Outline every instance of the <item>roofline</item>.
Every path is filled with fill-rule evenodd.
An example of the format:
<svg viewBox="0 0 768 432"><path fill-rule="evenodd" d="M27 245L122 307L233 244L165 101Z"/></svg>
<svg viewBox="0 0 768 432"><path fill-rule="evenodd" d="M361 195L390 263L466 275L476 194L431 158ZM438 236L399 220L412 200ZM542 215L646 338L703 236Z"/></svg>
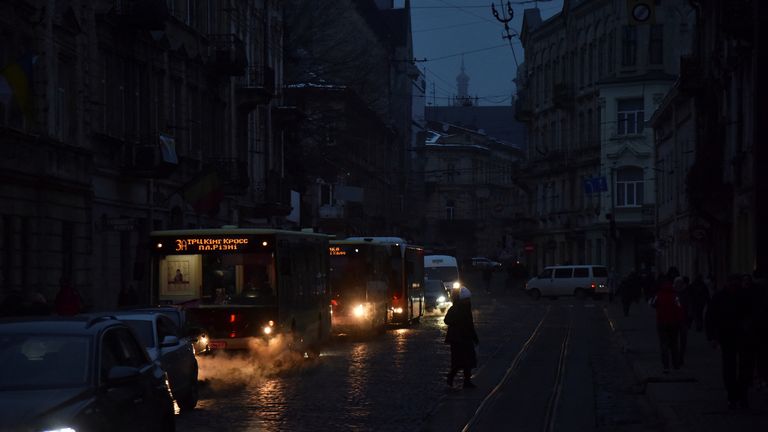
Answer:
<svg viewBox="0 0 768 432"><path fill-rule="evenodd" d="M280 235L301 236L323 238L331 238L332 236L328 234L320 233L264 228L205 228L203 229L171 230L162 230L152 231L150 234L151 237L165 237L189 235Z"/></svg>

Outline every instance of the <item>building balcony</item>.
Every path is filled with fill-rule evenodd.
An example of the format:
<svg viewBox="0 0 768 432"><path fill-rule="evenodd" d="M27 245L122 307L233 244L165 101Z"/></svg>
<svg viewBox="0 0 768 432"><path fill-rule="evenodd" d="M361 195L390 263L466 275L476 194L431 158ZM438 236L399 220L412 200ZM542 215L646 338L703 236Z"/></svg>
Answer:
<svg viewBox="0 0 768 432"><path fill-rule="evenodd" d="M113 0L112 7L112 13L117 20L122 26L135 29L150 30L163 30L166 22L170 15L169 10L165 1L149 0Z"/></svg>
<svg viewBox="0 0 768 432"><path fill-rule="evenodd" d="M235 34L209 34L208 38L210 42L209 51L209 63L213 72L219 74L227 76L241 76L246 72L247 64L247 56L244 42Z"/></svg>
<svg viewBox="0 0 768 432"><path fill-rule="evenodd" d="M250 178L248 172L248 165L246 161L235 158L222 158L211 161L216 170L218 177L222 182L223 192L226 195L242 195L248 192L250 184Z"/></svg>
<svg viewBox="0 0 768 432"><path fill-rule="evenodd" d="M248 111L255 109L257 106L268 104L276 92L275 74L274 69L268 66L249 66L245 68L245 73L236 80L236 99L237 105L240 109Z"/></svg>
<svg viewBox="0 0 768 432"><path fill-rule="evenodd" d="M122 150L121 169L125 175L133 177L148 178L160 178L168 176L178 165L178 157L175 150L175 143L173 138L162 134L156 135L136 135L128 136L124 142Z"/></svg>

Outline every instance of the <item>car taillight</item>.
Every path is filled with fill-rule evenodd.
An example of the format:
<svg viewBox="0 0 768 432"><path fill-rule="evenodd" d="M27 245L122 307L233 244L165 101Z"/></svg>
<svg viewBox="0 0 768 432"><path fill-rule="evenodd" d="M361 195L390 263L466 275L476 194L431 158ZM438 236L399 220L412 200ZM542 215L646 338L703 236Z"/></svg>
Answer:
<svg viewBox="0 0 768 432"><path fill-rule="evenodd" d="M593 282L591 284L591 289L594 290L596 289L596 284L597 283Z"/></svg>
<svg viewBox="0 0 768 432"><path fill-rule="evenodd" d="M231 313L229 322L231 323L235 323L237 318L236 315L237 314L232 314Z"/></svg>

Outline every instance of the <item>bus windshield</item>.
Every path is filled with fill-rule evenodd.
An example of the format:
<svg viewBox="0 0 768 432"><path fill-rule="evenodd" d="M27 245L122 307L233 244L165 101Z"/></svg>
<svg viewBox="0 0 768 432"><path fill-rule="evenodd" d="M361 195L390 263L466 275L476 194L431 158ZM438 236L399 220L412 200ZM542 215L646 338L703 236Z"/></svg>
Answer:
<svg viewBox="0 0 768 432"><path fill-rule="evenodd" d="M200 297L194 299L205 305L216 305L231 304L273 306L277 303L275 259L272 252L259 252L235 254L168 255L160 260L161 274L163 278L160 295L166 299L192 300L197 292Z"/></svg>
<svg viewBox="0 0 768 432"><path fill-rule="evenodd" d="M425 276L429 279L435 279L440 280L444 282L453 282L459 279L458 271L456 267L425 267Z"/></svg>

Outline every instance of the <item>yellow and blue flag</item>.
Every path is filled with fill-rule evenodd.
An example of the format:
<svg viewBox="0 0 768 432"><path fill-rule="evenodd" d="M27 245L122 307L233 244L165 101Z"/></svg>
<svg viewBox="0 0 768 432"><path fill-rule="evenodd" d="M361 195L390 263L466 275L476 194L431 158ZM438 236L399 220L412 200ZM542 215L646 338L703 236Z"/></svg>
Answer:
<svg viewBox="0 0 768 432"><path fill-rule="evenodd" d="M0 103L8 105L12 97L15 100L23 114L30 118L32 114L31 87L33 66L37 60L38 56L31 53L27 53L16 61L7 65L0 70Z"/></svg>

